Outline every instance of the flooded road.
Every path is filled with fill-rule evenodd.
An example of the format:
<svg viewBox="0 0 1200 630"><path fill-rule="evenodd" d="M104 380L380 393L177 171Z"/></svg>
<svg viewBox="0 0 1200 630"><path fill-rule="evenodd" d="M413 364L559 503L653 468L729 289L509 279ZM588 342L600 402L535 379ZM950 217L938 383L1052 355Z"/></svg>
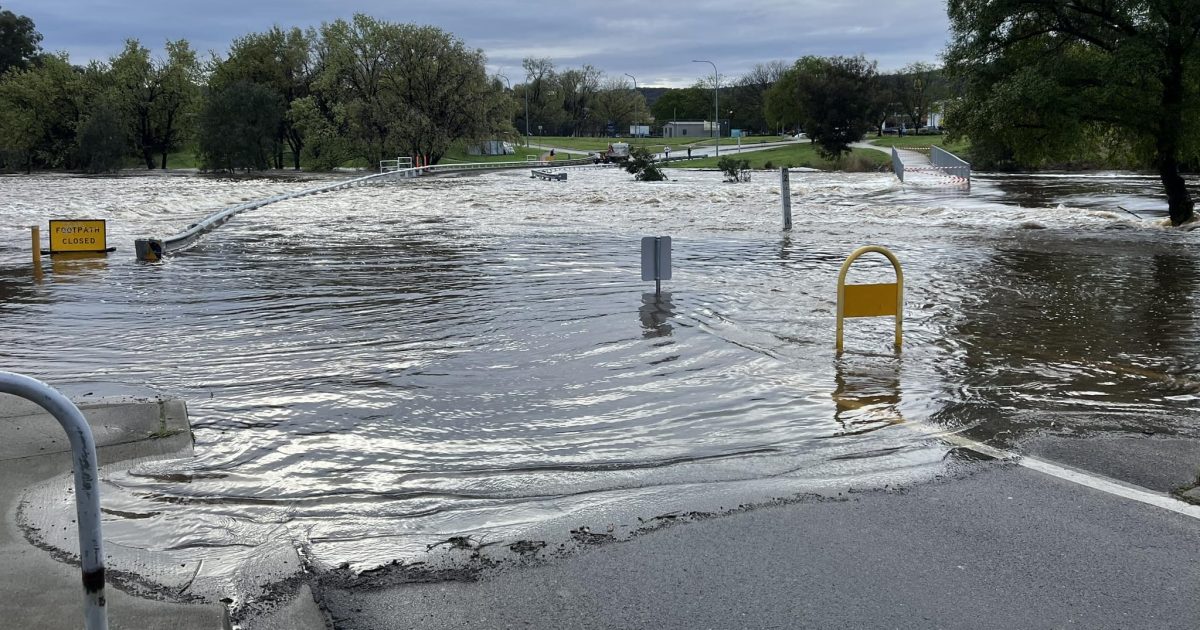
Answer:
<svg viewBox="0 0 1200 630"><path fill-rule="evenodd" d="M546 528L629 514L652 515L696 505L731 505L847 478L866 484L922 478L939 472L949 447L928 434L945 429L1005 447L1043 431L1069 435L1091 432L1199 434L1200 354L1195 301L1200 280L1196 233L1164 229L1154 179L1129 175L979 176L971 189L899 184L890 174L792 173L794 232L781 233L778 175L756 172L754 182L730 185L716 172L672 172L673 182L641 185L617 170L578 169L564 182L532 181L524 171L365 188L284 202L240 215L191 250L153 266L133 261L133 238L175 233L216 207L294 190L298 181L163 177L91 178L52 176L0 177L0 366L57 384L101 382L144 385L187 400L195 432L197 457L183 464L144 463L108 476L106 535L118 545L167 552L189 559L242 554L275 542L297 545L319 567L371 568L395 559L410 560L451 535L514 541ZM842 357L832 352L837 272L844 257L863 244L887 245L904 263L906 316L904 352L891 353L891 320L850 320ZM27 226L53 217L106 218L115 252L105 260L53 260L40 284L29 274ZM649 235L672 235L675 269L660 298L639 277L639 239ZM881 257L866 257L851 273L852 282L886 281L891 269Z"/></svg>

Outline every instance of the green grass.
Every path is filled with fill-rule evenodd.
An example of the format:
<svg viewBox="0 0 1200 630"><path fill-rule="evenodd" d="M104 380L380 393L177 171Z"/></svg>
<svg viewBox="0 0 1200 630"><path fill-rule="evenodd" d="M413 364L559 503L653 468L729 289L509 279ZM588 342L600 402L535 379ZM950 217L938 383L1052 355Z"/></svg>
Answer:
<svg viewBox="0 0 1200 630"><path fill-rule="evenodd" d="M739 154L733 153L722 156L748 160L752 169L764 169L769 161L774 169L785 166L815 168L823 170L838 170L833 163L818 154L815 146L809 143L800 143L787 146ZM869 149L852 149L850 157L843 158L844 166L865 165L869 171L879 167L890 165L890 157L885 153ZM717 168L719 158L708 157L689 161L670 163L670 168Z"/></svg>
<svg viewBox="0 0 1200 630"><path fill-rule="evenodd" d="M957 155L962 156L969 152L970 146L969 141L961 141L947 144L944 135L928 135L926 136L909 136L899 137L895 136L873 137L869 138L868 142L873 145L884 147L894 147L902 149L909 148L923 148L935 145Z"/></svg>

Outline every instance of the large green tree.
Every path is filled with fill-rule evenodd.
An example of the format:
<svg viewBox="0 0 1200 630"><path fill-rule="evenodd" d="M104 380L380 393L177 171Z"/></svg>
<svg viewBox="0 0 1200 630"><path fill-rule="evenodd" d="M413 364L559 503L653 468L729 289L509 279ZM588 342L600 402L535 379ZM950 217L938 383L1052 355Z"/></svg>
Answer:
<svg viewBox="0 0 1200 630"><path fill-rule="evenodd" d="M350 21L339 20L323 26L318 73L313 87L327 103L338 103L343 109L343 118L357 152L372 163L394 155L422 155L435 164L456 140L476 141L511 132L512 100L486 75L483 51L467 49L461 40L435 27L390 23L359 14Z"/></svg>
<svg viewBox="0 0 1200 630"><path fill-rule="evenodd" d="M282 98L277 91L264 84L241 80L215 90L206 97L199 119L199 139L198 146L204 168L215 170L264 170L270 167L278 142L278 129L284 110Z"/></svg>
<svg viewBox="0 0 1200 630"><path fill-rule="evenodd" d="M797 116L802 123L805 133L817 144L819 152L833 160L838 160L850 150L850 144L861 139L873 125L878 102L875 94L877 81L876 65L861 56L823 58L807 57L800 59L766 96L770 113L775 116Z"/></svg>
<svg viewBox="0 0 1200 630"><path fill-rule="evenodd" d="M27 172L36 167L61 168L73 168L76 154L76 133L83 108L81 82L81 74L67 62L66 58L55 55L45 55L37 65L23 70L11 70L0 79L0 150L7 165L11 167L23 167Z"/></svg>
<svg viewBox="0 0 1200 630"><path fill-rule="evenodd" d="M596 136L607 126L608 121L612 121L614 128L624 134L632 124L649 124L651 116L643 95L639 92L634 90L627 80L611 77L604 81L595 96L585 132Z"/></svg>
<svg viewBox="0 0 1200 630"><path fill-rule="evenodd" d="M0 75L4 74L9 68L25 69L40 51L40 43L43 37L35 28L33 21L28 17L16 14L9 10L2 10L0 14Z"/></svg>
<svg viewBox="0 0 1200 630"><path fill-rule="evenodd" d="M181 147L190 127L187 118L194 110L199 92L200 69L196 55L185 39L166 43L168 58L164 61L152 59L149 51L134 39L130 39L121 53L111 60L111 76L115 96L122 104L125 118L131 126L130 136L136 153L140 154L148 169L155 169L155 156L161 156L161 167L166 169L168 153Z"/></svg>
<svg viewBox="0 0 1200 630"><path fill-rule="evenodd" d="M952 36L946 56L949 70L964 86L963 102L951 110L949 123L956 132L971 137L974 154L1028 164L1074 158L1098 137L1122 136L1158 171L1168 202L1170 220L1177 225L1193 218L1193 202L1180 172L1180 163L1196 159L1200 149L1200 9L1197 0L949 0L948 7Z"/></svg>
<svg viewBox="0 0 1200 630"><path fill-rule="evenodd" d="M294 28L285 31L277 26L266 32L250 34L234 40L227 58L214 60L212 72L207 85L217 93L240 81L255 83L273 91L286 106L278 112L276 124L276 142L272 160L276 168L283 168L283 150L285 146L291 151L293 167L299 171L305 138L301 130L295 123L296 116L289 116L288 112L295 102L310 95L314 73L312 49L316 33Z"/></svg>

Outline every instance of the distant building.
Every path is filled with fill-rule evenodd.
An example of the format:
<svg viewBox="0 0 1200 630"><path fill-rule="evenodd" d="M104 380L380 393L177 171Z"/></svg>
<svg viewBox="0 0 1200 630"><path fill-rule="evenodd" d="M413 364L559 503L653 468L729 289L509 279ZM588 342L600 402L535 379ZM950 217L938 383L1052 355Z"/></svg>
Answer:
<svg viewBox="0 0 1200 630"><path fill-rule="evenodd" d="M713 123L706 121L677 121L663 124L663 138L698 138L711 137L713 134Z"/></svg>

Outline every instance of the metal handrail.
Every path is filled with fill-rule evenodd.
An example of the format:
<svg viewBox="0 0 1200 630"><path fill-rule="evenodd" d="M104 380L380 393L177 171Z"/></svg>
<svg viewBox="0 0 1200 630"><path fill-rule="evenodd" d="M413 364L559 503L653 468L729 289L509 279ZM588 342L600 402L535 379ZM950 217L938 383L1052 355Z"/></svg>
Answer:
<svg viewBox="0 0 1200 630"><path fill-rule="evenodd" d="M79 545L79 553L84 591L85 630L108 630L105 594L105 571L99 497L99 480L95 443L90 427L81 412L67 397L48 385L30 377L0 370L0 392L15 395L35 403L47 411L57 419L66 432L72 449Z"/></svg>
<svg viewBox="0 0 1200 630"><path fill-rule="evenodd" d="M952 176L959 177L965 180L967 185L970 186L971 172L971 165L955 155L937 146L932 146L930 158L932 166Z"/></svg>
<svg viewBox="0 0 1200 630"><path fill-rule="evenodd" d="M905 168L902 160L894 145L891 148L891 154L893 170L896 175L902 183L904 182Z"/></svg>

